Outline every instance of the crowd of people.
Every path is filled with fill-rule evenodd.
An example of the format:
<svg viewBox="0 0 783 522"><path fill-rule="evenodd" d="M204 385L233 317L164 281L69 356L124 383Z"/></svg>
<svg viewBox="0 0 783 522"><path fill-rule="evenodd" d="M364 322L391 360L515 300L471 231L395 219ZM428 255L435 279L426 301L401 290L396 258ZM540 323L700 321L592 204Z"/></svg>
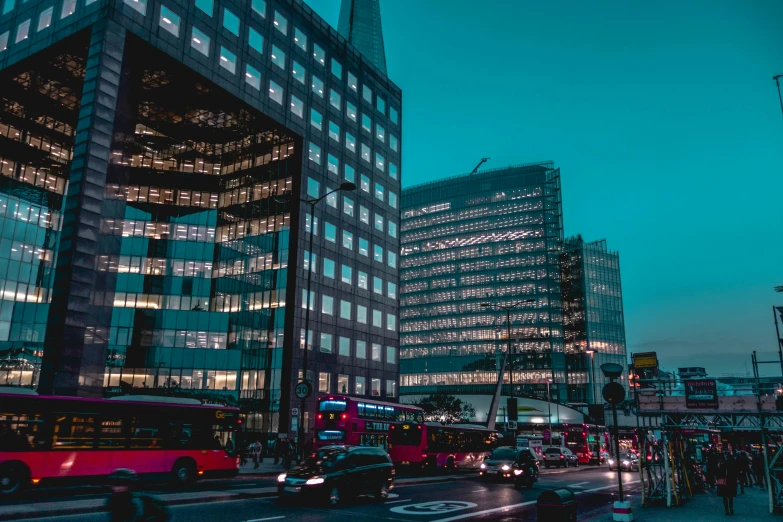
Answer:
<svg viewBox="0 0 783 522"><path fill-rule="evenodd" d="M241 449L240 462L243 465L247 464L248 460L253 461L254 469L258 469L263 462L265 457L269 457L274 459L274 464L281 464L286 468L290 468L291 463L298 460L298 455L296 445L293 441L286 439L281 439L276 441L258 440Z"/></svg>
<svg viewBox="0 0 783 522"><path fill-rule="evenodd" d="M704 462L704 468L707 485L711 488L715 487L717 494L723 498L725 514L729 516L734 515L734 499L737 495L738 487L741 495L745 493L745 487L758 486L762 488L766 488L764 455L757 449L751 452L734 450L730 452L727 448L722 453L714 446L706 455Z"/></svg>

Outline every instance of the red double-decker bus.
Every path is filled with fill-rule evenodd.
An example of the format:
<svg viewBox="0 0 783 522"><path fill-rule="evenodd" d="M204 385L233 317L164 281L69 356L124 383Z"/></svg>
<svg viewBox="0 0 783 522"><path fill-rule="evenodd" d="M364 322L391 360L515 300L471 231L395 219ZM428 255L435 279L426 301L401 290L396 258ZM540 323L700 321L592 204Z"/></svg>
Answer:
<svg viewBox="0 0 783 522"><path fill-rule="evenodd" d="M435 422L405 422L391 426L390 445L390 455L395 464L410 465L414 468L431 469L478 469L486 456L498 445L499 435L496 431L477 425L445 425Z"/></svg>
<svg viewBox="0 0 783 522"><path fill-rule="evenodd" d="M115 399L95 399L52 396L24 395L4 389L0 394L0 497L17 493L27 486L59 482L68 484L100 481L118 469L129 469L142 478L162 478L181 484L188 484L205 477L231 477L238 473L238 459L227 452L224 447L237 447L234 440L239 414L239 409L201 404L197 400L160 397L127 396Z"/></svg>
<svg viewBox="0 0 783 522"><path fill-rule="evenodd" d="M330 395L319 397L315 425L314 449L333 444L389 447L388 437L392 425L403 422L423 422L423 410L415 406L341 396Z"/></svg>
<svg viewBox="0 0 783 522"><path fill-rule="evenodd" d="M565 436L565 446L573 452L577 457L580 464L600 464L601 460L601 452L606 451L607 439L606 427L592 424L565 424L563 428Z"/></svg>

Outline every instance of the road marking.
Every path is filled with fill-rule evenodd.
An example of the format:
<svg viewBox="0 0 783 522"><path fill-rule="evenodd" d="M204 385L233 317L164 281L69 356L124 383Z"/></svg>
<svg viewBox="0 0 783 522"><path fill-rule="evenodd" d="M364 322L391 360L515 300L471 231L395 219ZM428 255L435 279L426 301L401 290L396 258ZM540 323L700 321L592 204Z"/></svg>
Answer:
<svg viewBox="0 0 783 522"><path fill-rule="evenodd" d="M397 514L430 516L468 509L477 507L477 504L470 502L445 500L447 501L432 501L391 508L390 511Z"/></svg>
<svg viewBox="0 0 783 522"><path fill-rule="evenodd" d="M458 520L462 520L486 514L499 512L502 511L507 511L535 504L538 502L535 500L512 505L504 506L497 508L469 513L441 519L432 520L429 522L450 522ZM576 492L575 494L580 494L614 488L618 486L614 485L606 486L583 491ZM635 484L641 482L639 479L635 481L627 482L622 483L625 485Z"/></svg>
<svg viewBox="0 0 783 522"><path fill-rule="evenodd" d="M404 499L402 500L397 500L389 502L385 502L384 505L393 504L405 502L409 502L413 499Z"/></svg>
<svg viewBox="0 0 783 522"><path fill-rule="evenodd" d="M587 484L590 482L588 481L583 481L585 482L576 483L565 486L567 487L584 488L583 484Z"/></svg>
<svg viewBox="0 0 783 522"><path fill-rule="evenodd" d="M521 503L482 511L467 513L469 514L460 515L452 517L434 520L429 522L452 522L450 521L460 520L486 514L510 510L530 505L537 503L537 500Z"/></svg>
<svg viewBox="0 0 783 522"><path fill-rule="evenodd" d="M480 492L484 492L488 490L485 489L480 489L472 491L473 493Z"/></svg>
<svg viewBox="0 0 783 522"><path fill-rule="evenodd" d="M247 522L258 522L274 520L285 518L285 516L274 516L276 517L271 517L258 519L254 519L246 521Z"/></svg>
<svg viewBox="0 0 783 522"><path fill-rule="evenodd" d="M615 485L606 486L592 489L578 492L577 494L593 492L609 489L617 487L616 483ZM641 482L640 480L636 480L636 481L625 482L624 480L623 484L624 486Z"/></svg>

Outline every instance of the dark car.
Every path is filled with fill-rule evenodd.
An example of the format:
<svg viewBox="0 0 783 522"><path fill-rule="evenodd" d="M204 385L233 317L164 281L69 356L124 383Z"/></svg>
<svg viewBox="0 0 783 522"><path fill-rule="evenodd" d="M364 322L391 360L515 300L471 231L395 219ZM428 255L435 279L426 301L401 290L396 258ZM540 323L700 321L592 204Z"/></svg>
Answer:
<svg viewBox="0 0 783 522"><path fill-rule="evenodd" d="M638 458L635 454L631 453L622 453L619 460L619 464L622 470L627 471L638 471L639 467L639 463ZM610 470L616 470L618 466L618 460L611 457L608 460Z"/></svg>
<svg viewBox="0 0 783 522"><path fill-rule="evenodd" d="M316 457L308 459L300 466L278 476L278 493L281 500L293 497L307 497L333 505L348 498L368 494L380 499L386 499L392 487L395 471L391 459L383 449L374 447L334 447L316 452Z"/></svg>
<svg viewBox="0 0 783 522"><path fill-rule="evenodd" d="M487 480L495 478L504 479L514 479L515 484L522 485L531 484L537 480L538 472L538 464L534 451L528 448L506 447L502 447L494 450L482 463L480 467L480 475L483 479Z"/></svg>
<svg viewBox="0 0 783 522"><path fill-rule="evenodd" d="M577 456L567 448L559 447L549 447L544 452L544 464L547 469L553 466L558 467L563 467L567 468L571 466L579 467L579 464Z"/></svg>

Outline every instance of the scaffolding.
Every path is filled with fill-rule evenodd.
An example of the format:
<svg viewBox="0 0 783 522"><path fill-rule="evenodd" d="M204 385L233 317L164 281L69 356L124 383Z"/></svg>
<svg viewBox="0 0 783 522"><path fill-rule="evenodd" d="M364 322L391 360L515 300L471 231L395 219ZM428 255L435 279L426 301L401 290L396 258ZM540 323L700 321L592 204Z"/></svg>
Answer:
<svg viewBox="0 0 783 522"><path fill-rule="evenodd" d="M783 443L783 412L776 411L776 396L764 393L761 387L753 383L718 390L717 409L688 408L681 385L669 380L640 381L642 388L636 391L636 406L639 422L640 448L640 477L642 485L642 502L644 506L664 503L668 507L676 507L692 499L695 493L704 487L702 471L702 447L720 441L720 436L730 433L737 437L759 434L763 453L770 513L779 512L783 503L783 460L779 460Z"/></svg>

